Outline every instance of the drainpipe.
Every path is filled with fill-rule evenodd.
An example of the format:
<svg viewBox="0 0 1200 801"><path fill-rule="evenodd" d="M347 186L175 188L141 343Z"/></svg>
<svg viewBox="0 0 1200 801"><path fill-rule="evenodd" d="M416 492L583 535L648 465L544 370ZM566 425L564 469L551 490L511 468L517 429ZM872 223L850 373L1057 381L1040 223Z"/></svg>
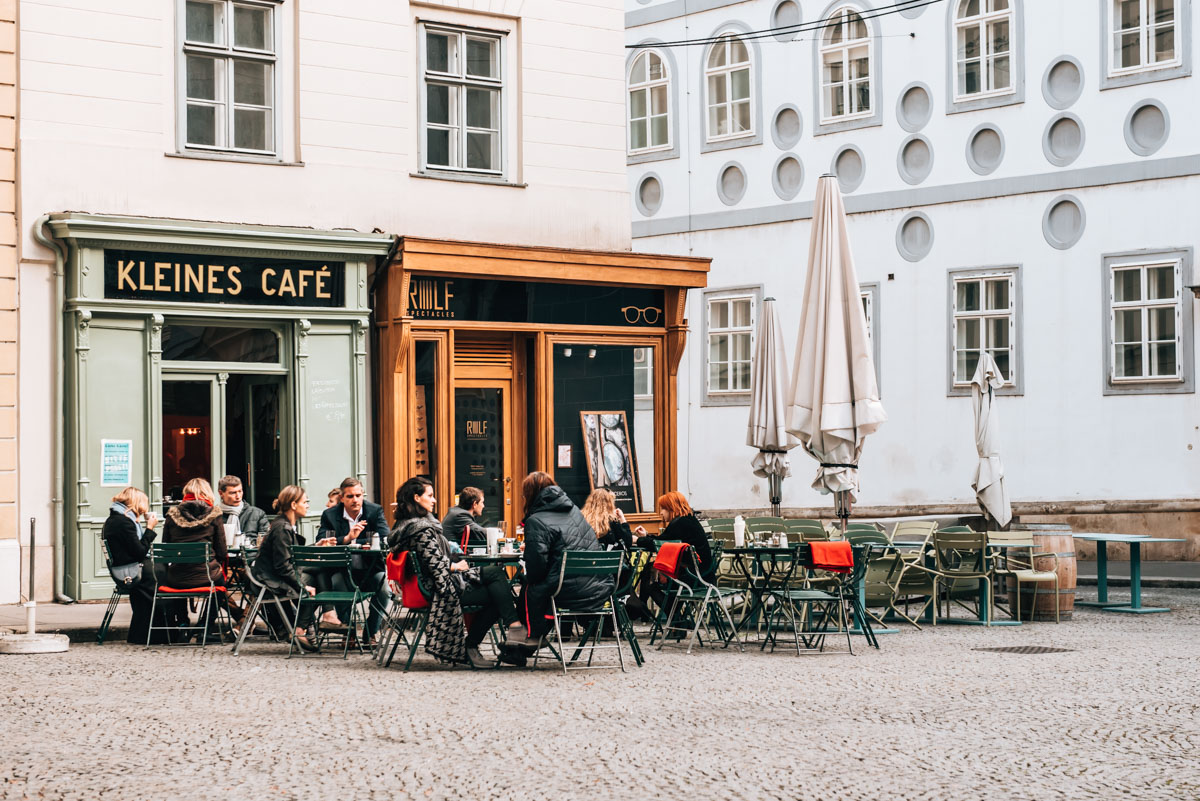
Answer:
<svg viewBox="0 0 1200 801"><path fill-rule="evenodd" d="M65 594L63 584L65 573L64 537L65 533L64 506L65 467L64 414L64 371L65 367L63 322L60 318L55 328L54 341L54 370L55 376L54 407L54 496L52 500L54 523L53 529L54 599L61 603L75 603L74 599ZM55 271L54 314L62 315L65 304L65 273L66 249L64 245L47 232L46 226L50 215L42 215L34 223L32 233L37 242L53 251L55 255Z"/></svg>

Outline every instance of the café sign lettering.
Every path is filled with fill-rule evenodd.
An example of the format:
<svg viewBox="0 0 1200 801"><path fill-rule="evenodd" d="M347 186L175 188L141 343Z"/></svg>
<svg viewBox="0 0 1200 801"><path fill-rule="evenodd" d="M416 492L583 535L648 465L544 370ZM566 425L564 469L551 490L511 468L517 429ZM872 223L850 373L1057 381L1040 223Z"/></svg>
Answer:
<svg viewBox="0 0 1200 801"><path fill-rule="evenodd" d="M323 307L343 307L345 263L242 257L228 257L133 251L105 250L105 298L176 302Z"/></svg>

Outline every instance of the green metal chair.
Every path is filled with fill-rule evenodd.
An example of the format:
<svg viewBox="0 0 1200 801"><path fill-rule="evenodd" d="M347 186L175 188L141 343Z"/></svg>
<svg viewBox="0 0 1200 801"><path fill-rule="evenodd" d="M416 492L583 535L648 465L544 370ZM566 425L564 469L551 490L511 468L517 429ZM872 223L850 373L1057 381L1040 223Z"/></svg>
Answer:
<svg viewBox="0 0 1200 801"><path fill-rule="evenodd" d="M982 602L987 609L975 609L976 616L986 611L986 622L990 627L992 614L993 599L990 567L988 563L987 532L976 532L964 526L965 531L955 530L959 527L934 531L932 538L934 563L932 567L910 562L911 567L933 576L934 587L933 624L937 624L938 612L936 600L945 601L946 611L943 617L949 617L951 602L967 608L964 601L974 599L977 604ZM979 582L983 582L984 596L982 601L978 597Z"/></svg>
<svg viewBox="0 0 1200 801"><path fill-rule="evenodd" d="M1012 581L1016 584L1015 607L1009 609L1010 616L1017 620L1021 620L1022 583L1034 584L1030 608L1030 621L1036 609L1039 584L1052 582L1054 586L1055 608L1055 623L1060 622L1057 598L1059 590L1058 555L1052 552L1034 553L1035 545L1030 532L1012 531L1008 532L988 532L987 537L991 559L999 566L993 567L993 575ZM1034 562L1038 558L1049 558L1053 560L1054 571L1036 570ZM1015 550L1025 550L1025 554L1018 554Z"/></svg>
<svg viewBox="0 0 1200 801"><path fill-rule="evenodd" d="M122 597L128 596L133 585L132 578L124 581L118 580L114 573L112 561L104 537L100 535L99 540L105 564L114 583L113 591L110 596L102 622L101 626L97 634L97 645L103 645L111 622Z"/></svg>
<svg viewBox="0 0 1200 801"><path fill-rule="evenodd" d="M786 524L783 518L777 517L749 517L745 519L746 529L747 533L756 534L768 534L786 531Z"/></svg>
<svg viewBox="0 0 1200 801"><path fill-rule="evenodd" d="M301 610L306 606L319 606L348 604L351 611L346 633L333 632L316 625L316 654L320 655L322 643L333 637L340 636L342 640L343 659L349 655L350 633L355 631L360 623L365 622L358 605L368 599L368 595L360 590L351 575L351 556L350 549L338 546L293 546L292 551L293 563L299 570L312 572L323 571L343 575L345 584L351 590L335 590L319 591L312 595L303 592L297 600L295 618L292 623L293 633L297 626ZM288 659L295 653L303 656L303 651L297 649L294 635L289 642ZM362 637L358 641L358 648L362 653Z"/></svg>
<svg viewBox="0 0 1200 801"><path fill-rule="evenodd" d="M291 595L280 596L273 593L253 576L251 568L258 552L243 550L246 566L243 576L245 591L254 596L248 607L232 651L233 656L237 656L246 639L252 632L255 620L261 620L267 628L268 636L273 640L281 642L276 636L274 628L265 613L265 603L273 603L283 626L288 626L291 622L283 601L295 601L297 596ZM294 639L294 631L288 633L288 639Z"/></svg>
<svg viewBox="0 0 1200 801"><path fill-rule="evenodd" d="M557 649L553 649L561 664L565 674L570 669L583 670L615 667L610 664L593 666L592 661L597 650L617 650L619 668L624 672L624 653L621 646L624 632L618 616L615 591L621 583L621 576L624 565L624 555L619 551L568 550L564 553L560 564L558 584L551 598L551 605ZM566 579L575 577L612 578L614 582L614 592L609 594L600 605L585 609L559 606L558 596ZM571 658L567 659L562 634L563 620L581 624L583 629ZM604 623L607 618L612 621L615 643L611 645L601 644ZM586 666L575 666L584 648L589 650ZM534 654L533 668L536 668L541 650Z"/></svg>
<svg viewBox="0 0 1200 801"><path fill-rule="evenodd" d="M167 644L172 644L172 633L199 631L199 644L203 648L207 643L209 610L216 603L213 613L223 645L226 630L222 625L222 615L228 623L228 613L218 601L217 594L227 592L223 583L219 585L210 577L208 584L193 588L179 588L156 584L147 631L147 648L154 631L167 631ZM207 567L212 558L208 541L195 543L157 543L152 545L150 555L153 566L163 565L168 568L173 565L203 565ZM154 626L155 612L160 598L202 601L197 626Z"/></svg>
<svg viewBox="0 0 1200 801"><path fill-rule="evenodd" d="M741 593L738 589L731 588L721 589L703 577L693 547L676 543L683 547L673 572L665 570L661 561L656 560L655 567L669 581L664 602L668 612L665 622L655 621L650 640L652 645L657 635L662 637L658 647L660 651L667 641L670 632L688 633L688 654L697 641L704 645L699 633L702 626L711 634L710 623L726 648L736 637L736 629L731 616L723 602L731 596ZM692 623L684 626L671 625L677 618ZM713 572L719 556L714 554ZM744 648L739 640L738 646L744 653Z"/></svg>

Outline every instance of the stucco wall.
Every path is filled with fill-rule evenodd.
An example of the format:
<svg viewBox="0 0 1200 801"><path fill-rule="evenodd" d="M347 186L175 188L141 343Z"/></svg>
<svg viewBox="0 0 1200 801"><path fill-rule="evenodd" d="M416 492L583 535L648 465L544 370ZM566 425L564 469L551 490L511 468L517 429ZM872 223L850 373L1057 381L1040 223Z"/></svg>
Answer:
<svg viewBox="0 0 1200 801"><path fill-rule="evenodd" d="M16 180L17 107L16 0L4 0L0 5L0 602L18 601L18 578L21 569L17 497L18 493L17 452L18 421L17 390L18 356L18 284Z"/></svg>

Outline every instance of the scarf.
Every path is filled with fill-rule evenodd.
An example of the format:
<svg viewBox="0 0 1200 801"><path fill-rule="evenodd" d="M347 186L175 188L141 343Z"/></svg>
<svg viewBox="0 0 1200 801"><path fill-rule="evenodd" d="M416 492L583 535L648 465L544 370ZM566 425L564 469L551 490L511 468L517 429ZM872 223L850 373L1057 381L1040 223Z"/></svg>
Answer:
<svg viewBox="0 0 1200 801"><path fill-rule="evenodd" d="M192 493L186 493L183 497L183 502L194 501L204 502L207 506L212 507L214 503L206 498L199 497Z"/></svg>
<svg viewBox="0 0 1200 801"><path fill-rule="evenodd" d="M245 506L245 501L233 506L218 501L217 505L224 514L228 516L224 524L227 527L232 524L235 528L234 532L235 536L242 533L240 521L240 513Z"/></svg>
<svg viewBox="0 0 1200 801"><path fill-rule="evenodd" d="M139 522L136 514L122 503L118 502L113 502L110 508L111 511L124 515L133 522L137 529L137 536L140 540L144 533L143 525Z"/></svg>

